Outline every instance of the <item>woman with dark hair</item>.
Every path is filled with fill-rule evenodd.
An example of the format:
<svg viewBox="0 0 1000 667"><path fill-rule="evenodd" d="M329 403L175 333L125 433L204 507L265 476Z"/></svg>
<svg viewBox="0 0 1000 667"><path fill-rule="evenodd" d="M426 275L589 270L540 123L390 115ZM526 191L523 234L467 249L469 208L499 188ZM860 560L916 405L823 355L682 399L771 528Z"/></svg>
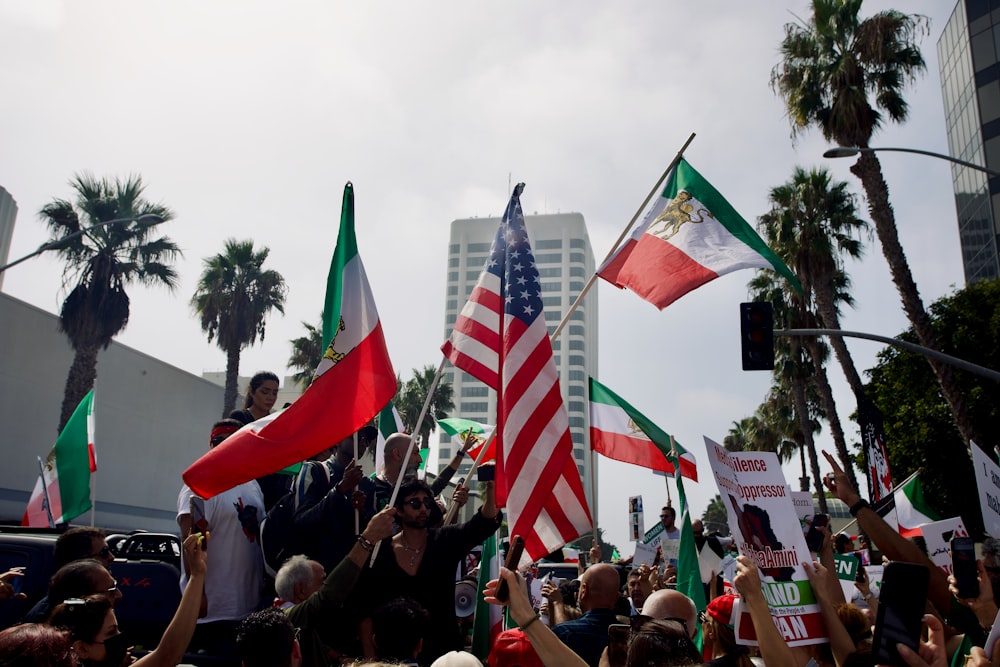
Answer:
<svg viewBox="0 0 1000 667"><path fill-rule="evenodd" d="M242 409L233 411L228 417L239 420L242 424L247 424L270 414L278 396L279 378L274 372L262 371L255 374L250 380Z"/></svg>
<svg viewBox="0 0 1000 667"><path fill-rule="evenodd" d="M732 617L735 595L727 594L715 598L709 603L703 616L703 634L706 647L710 650L712 660L705 664L714 667L754 667L747 648L736 643L734 628L734 621Z"/></svg>
<svg viewBox="0 0 1000 667"><path fill-rule="evenodd" d="M112 604L106 595L93 595L82 598L71 598L56 606L49 619L49 625L69 631L72 651L84 667L124 667L131 664L135 667L173 667L181 660L193 636L203 593L207 551L202 548L201 536L193 534L184 540L184 557L189 573L189 584L185 589L173 618L164 633L156 649L134 662L129 654L127 638L119 630Z"/></svg>
<svg viewBox="0 0 1000 667"><path fill-rule="evenodd" d="M686 626L677 620L657 619L649 619L630 632L626 667L670 667L701 664L701 659L695 646L689 637Z"/></svg>
<svg viewBox="0 0 1000 667"><path fill-rule="evenodd" d="M26 623L8 628L0 632L0 667L76 667L77 663L70 649L70 637L66 632L44 624Z"/></svg>

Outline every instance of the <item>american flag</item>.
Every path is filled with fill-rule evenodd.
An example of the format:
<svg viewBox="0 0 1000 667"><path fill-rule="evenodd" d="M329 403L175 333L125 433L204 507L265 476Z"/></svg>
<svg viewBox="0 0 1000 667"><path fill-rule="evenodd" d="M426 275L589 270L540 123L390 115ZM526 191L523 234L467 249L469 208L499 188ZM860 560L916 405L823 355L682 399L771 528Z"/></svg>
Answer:
<svg viewBox="0 0 1000 667"><path fill-rule="evenodd" d="M534 561L593 529L580 476L572 455L573 446L542 305L539 276L528 239L519 197L524 184L517 184L491 248L490 257L442 352L454 365L499 391L497 501L508 509L510 534L525 537L525 551Z"/></svg>

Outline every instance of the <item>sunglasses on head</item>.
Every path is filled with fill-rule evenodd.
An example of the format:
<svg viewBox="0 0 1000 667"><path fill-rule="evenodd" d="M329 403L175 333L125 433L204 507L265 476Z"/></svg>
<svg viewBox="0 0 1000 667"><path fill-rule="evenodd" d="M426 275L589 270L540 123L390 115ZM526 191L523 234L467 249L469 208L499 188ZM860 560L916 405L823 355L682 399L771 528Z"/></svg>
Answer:
<svg viewBox="0 0 1000 667"><path fill-rule="evenodd" d="M404 504L414 510L418 510L422 507L429 509L433 509L436 505L432 498L425 497L422 499L414 498L404 501Z"/></svg>

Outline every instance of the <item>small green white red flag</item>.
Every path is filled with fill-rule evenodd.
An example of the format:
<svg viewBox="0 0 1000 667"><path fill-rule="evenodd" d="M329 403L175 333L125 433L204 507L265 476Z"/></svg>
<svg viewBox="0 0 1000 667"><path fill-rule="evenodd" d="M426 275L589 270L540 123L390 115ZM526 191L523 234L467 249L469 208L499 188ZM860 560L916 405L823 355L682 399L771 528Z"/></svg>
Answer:
<svg viewBox="0 0 1000 667"><path fill-rule="evenodd" d="M477 443L470 448L468 454L473 460L477 459L481 448L487 444L487 440L495 430L495 426L461 418L445 418L437 421L438 425L447 433L452 436L451 443L453 447L460 449L464 446L465 440L469 432L476 436ZM495 439L493 439L489 449L481 461L485 462L496 459Z"/></svg>
<svg viewBox="0 0 1000 667"><path fill-rule="evenodd" d="M96 471L96 457L94 445L94 391L90 390L82 399L59 435L53 448L41 465L41 472L28 503L22 522L24 526L45 526L52 527L56 524L68 522L91 509L90 474Z"/></svg>
<svg viewBox="0 0 1000 667"><path fill-rule="evenodd" d="M627 287L644 299L662 309L688 292L726 273L745 268L773 268L801 291L799 280L715 188L682 158L669 178L661 196L654 201L644 219L631 236L597 271L598 275L620 288Z"/></svg>
<svg viewBox="0 0 1000 667"><path fill-rule="evenodd" d="M591 377L589 381L590 401L590 434L591 448L606 457L675 476L676 468L670 459L671 445L670 436L618 395ZM698 482L695 456L675 442L681 475Z"/></svg>
<svg viewBox="0 0 1000 667"><path fill-rule="evenodd" d="M914 476L912 480L903 486L894 490L896 512L900 535L907 537L922 534L920 526L924 524L939 520L941 518L925 501L919 477Z"/></svg>
<svg viewBox="0 0 1000 667"><path fill-rule="evenodd" d="M472 653L476 656L485 664L498 634L503 630L502 606L485 603L484 594L488 582L499 577L500 560L498 556L496 537L495 533L490 535L482 545L481 558L479 568L477 602L473 626Z"/></svg>

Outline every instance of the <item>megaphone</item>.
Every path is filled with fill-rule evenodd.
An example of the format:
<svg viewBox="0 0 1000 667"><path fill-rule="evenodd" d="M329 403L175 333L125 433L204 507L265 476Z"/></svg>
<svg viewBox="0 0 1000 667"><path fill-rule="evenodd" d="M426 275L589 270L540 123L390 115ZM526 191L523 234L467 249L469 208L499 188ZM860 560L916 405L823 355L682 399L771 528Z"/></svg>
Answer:
<svg viewBox="0 0 1000 667"><path fill-rule="evenodd" d="M477 588L476 584L466 581L461 581L456 584L455 595L455 610L456 616L460 618L473 616L476 606L476 600Z"/></svg>

